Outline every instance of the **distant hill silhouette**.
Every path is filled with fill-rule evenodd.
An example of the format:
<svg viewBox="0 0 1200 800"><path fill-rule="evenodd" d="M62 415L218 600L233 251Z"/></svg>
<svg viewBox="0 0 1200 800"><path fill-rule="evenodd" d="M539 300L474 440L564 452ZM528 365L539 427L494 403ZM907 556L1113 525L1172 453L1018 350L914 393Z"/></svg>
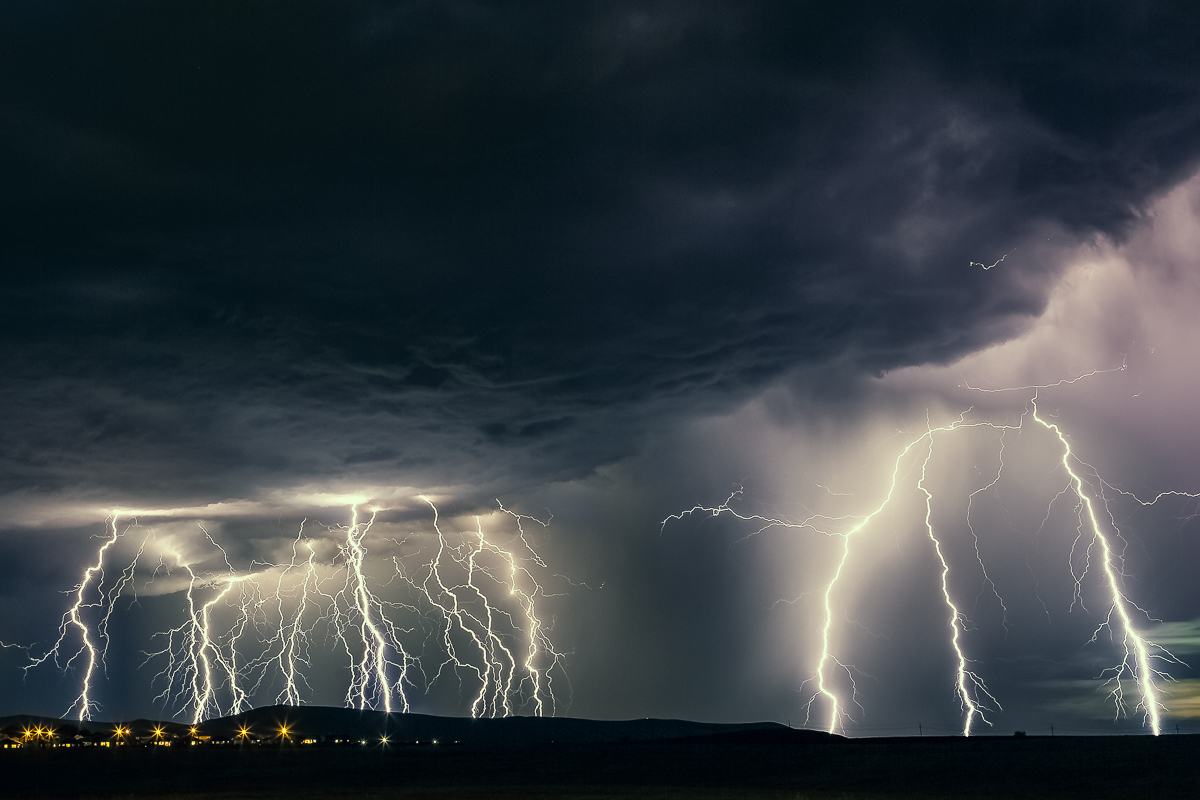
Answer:
<svg viewBox="0 0 1200 800"><path fill-rule="evenodd" d="M371 711L331 707L279 705L259 708L231 716L208 720L196 726L199 735L232 739L245 727L257 738L277 739L282 725L287 725L291 741L323 737L369 741L373 744L386 736L392 743L455 743L477 745L519 745L549 743L606 743L627 741L670 740L746 742L780 742L837 738L821 732L793 729L775 722L725 724L649 718L623 721L606 721L559 717L535 717L521 716L479 719ZM187 736L190 726L176 722L147 720L103 722L77 722L25 715L0 718L0 728L43 725L85 733L111 733L117 722L132 729L133 736L146 737L156 727L164 728L171 736Z"/></svg>

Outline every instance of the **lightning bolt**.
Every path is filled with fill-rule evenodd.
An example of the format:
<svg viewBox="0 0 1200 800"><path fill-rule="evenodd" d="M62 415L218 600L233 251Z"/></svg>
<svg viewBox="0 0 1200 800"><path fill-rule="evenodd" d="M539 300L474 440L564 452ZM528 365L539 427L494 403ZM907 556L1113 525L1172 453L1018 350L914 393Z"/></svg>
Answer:
<svg viewBox="0 0 1200 800"><path fill-rule="evenodd" d="M384 711L391 713L393 691L398 697L402 711L409 711L409 703L403 685L408 679L408 671L414 660L405 649L400 639L400 632L386 616L384 605L369 589L363 566L367 551L363 541L374 523L379 510L372 510L371 516L365 524L359 521L357 504L352 508L350 525L345 527L346 540L342 550L346 566L345 584L335 597L348 603L348 613L344 619L339 615L338 635L351 659L351 678L345 700L347 705L362 709L374 708L381 703ZM356 616L361 646L361 657L355 656L347 638L350 616ZM394 682L389 678L389 666L399 674ZM394 662L389 656L389 649L399 660Z"/></svg>
<svg viewBox="0 0 1200 800"><path fill-rule="evenodd" d="M987 723L983 705L976 700L975 693L983 694L998 707L1001 707L979 676L968 668L968 660L962 650L960 637L964 631L964 617L955 604L950 594L949 583L950 566L943 552L941 544L935 533L932 521L932 507L933 495L926 486L928 465L933 453L933 441L930 437L929 446L921 465L921 472L917 487L925 497L925 528L941 566L940 588L949 613L950 642L957 660L956 688L961 702L966 711L963 730L963 737L970 737L973 719L977 716Z"/></svg>
<svg viewBox="0 0 1200 800"><path fill-rule="evenodd" d="M1111 543L1097 515L1096 503L1086 489L1084 480L1071 464L1079 459L1073 453L1068 440L1059 426L1039 416L1036 393L1031 401L1034 420L1055 435L1062 447L1061 464L1069 479L1069 486L1086 512L1086 524L1094 542L1100 547L1100 565L1110 601L1107 617L1093 634L1091 642L1096 642L1100 632L1106 628L1111 632L1115 621L1119 628L1123 653L1122 662L1102 673L1109 675L1110 696L1119 715L1126 710L1121 679L1132 679L1139 693L1137 708L1143 711L1154 735L1160 735L1162 705L1154 679L1171 680L1170 674L1154 669L1151 662L1156 658L1175 663L1183 663L1168 651L1145 638L1135 629L1129 608L1146 613L1127 598L1122 589ZM1090 566L1090 560L1076 581L1076 598L1080 593L1079 585ZM1169 495L1186 493L1161 493L1154 501ZM1095 472L1090 466L1080 461L1082 465Z"/></svg>
<svg viewBox="0 0 1200 800"><path fill-rule="evenodd" d="M178 551L171 551L179 568L187 572L188 583L185 595L187 610L186 619L180 625L155 635L165 639L165 646L158 651L147 653L143 665L161 656L167 663L154 679L165 682L165 688L153 700L181 703L184 710L191 709L191 724L196 724L211 716L221 716L224 710L217 698L217 692L224 688L231 698L228 712L238 713L247 707L247 694L241 686L242 672L237 665L237 639L245 623L234 625L226 645L213 632L212 614L214 608L226 598L234 587L246 584L257 585L250 575L235 575L231 566L229 574L221 576L198 576L188 561ZM248 619L254 606L247 602L247 594L242 591L241 619ZM198 603L197 590L212 589L214 593L206 602ZM227 555L203 526L199 526L208 540L221 552L229 566Z"/></svg>
<svg viewBox="0 0 1200 800"><path fill-rule="evenodd" d="M749 537L773 528L808 529L825 535L840 537L842 546L831 576L822 593L822 619L819 654L812 679L816 689L808 704L809 711L816 699L822 699L829 707L827 731L834 734L844 726L846 704L834 689L829 672L834 664L845 673L851 687L851 702L855 702L856 689L851 668L833 654L832 637L835 617L834 598L850 558L852 542L891 504L897 492L901 470L909 456L924 446L925 454L921 462L921 477L917 486L926 499L926 531L941 566L941 589L950 614L950 644L956 658L955 691L965 711L963 734L968 737L976 717L986 722L984 698L1000 707L980 677L970 670L961 643L965 617L952 600L949 590L950 567L932 525L932 494L925 484L927 467L932 455L935 435L970 429L991 429L1002 433L1020 427L983 421L966 421L970 408L948 425L928 428L900 450L894 461L887 490L881 502L866 515L832 516L815 514L798 523L754 514L741 514L729 504L743 492L739 488L722 504L715 507L697 506L664 519L662 525L698 512L717 517L724 514L759 526ZM843 531L829 530L828 524L848 521L852 523Z"/></svg>
<svg viewBox="0 0 1200 800"><path fill-rule="evenodd" d="M111 616L116 606L116 602L122 594L127 586L133 586L132 582L137 565L143 554L151 534L147 533L130 563L122 572L103 600L103 604L107 607L97 627L98 633L104 644L101 653L101 663L105 664L110 640L109 631Z"/></svg>
<svg viewBox="0 0 1200 800"><path fill-rule="evenodd" d="M81 656L84 662L80 693L67 711L67 716L77 709L79 721L89 720L97 705L91 698L92 683L96 668L102 654L93 640L91 628L83 621L83 609L99 607L102 603L85 601L85 595L94 578L97 578L97 592L103 584L104 576L103 566L105 554L117 541L121 534L118 528L119 515L115 512L109 520L109 534L98 550L95 563L85 570L81 579L74 589L75 600L62 617L59 628L59 637L48 651L24 667L25 673L51 659L65 673ZM77 629L81 646L64 662L60 662L63 647L71 629Z"/></svg>
<svg viewBox="0 0 1200 800"><path fill-rule="evenodd" d="M319 608L320 600L333 601L331 597L321 590L322 583L316 563L316 550L313 542L303 537L305 519L292 543L290 561L281 569L272 598L279 621L277 630L265 644L268 657L260 659L261 667L255 689L262 684L269 666L273 663L283 679L284 687L276 696L275 702L295 706L303 704L300 686L310 689L302 670L310 666L309 653L313 626L305 627L305 617L309 615L310 605ZM284 588L285 579L300 566L299 551L302 546L307 552L307 558L303 560L303 570L298 587L286 592ZM294 601L294 610L288 611L285 607L287 598Z"/></svg>
<svg viewBox="0 0 1200 800"><path fill-rule="evenodd" d="M472 673L481 686L471 706L471 716L505 716L514 713L513 700L521 696L530 701L534 715L553 714L558 704L553 685L553 671L560 667L564 655L555 649L537 609L537 598L547 596L538 581L512 550L503 548L486 537L479 516L473 535L463 534L460 546L451 545L432 500L422 497L432 510L439 551L424 571L423 580L411 583L442 616L441 645L447 655L430 683L436 682L448 668ZM499 510L515 520L519 539L531 562L541 567L547 566L527 539L522 521L532 521L545 526L546 522L508 510L498 501ZM491 599L480 580L485 579L500 587L517 603L518 612L515 616ZM519 631L524 644L522 657L505 640L511 632ZM499 568L483 564L480 559L485 553L497 559ZM452 566L465 576L457 583L446 576ZM467 645L466 652L475 653L478 660L469 657L456 644L456 633ZM498 626L502 619L506 624L504 632Z"/></svg>
<svg viewBox="0 0 1200 800"><path fill-rule="evenodd" d="M954 688L964 712L963 736L970 736L976 719L991 725L985 713L1002 707L973 669L962 645L969 623L951 593L951 565L933 521L934 496L927 483L936 438L969 429L989 429L999 432L999 458L994 479L968 494L966 522L984 582L1000 603L1003 626L1008 629L1007 607L986 567L971 515L974 498L997 485L1004 471L1005 436L1010 430L1023 430L1027 416L1056 437L1062 451L1059 460L1068 482L1050 502L1038 533L1049 521L1054 506L1063 495L1075 495L1078 523L1068 562L1074 585L1072 607L1083 604L1084 581L1094 568L1101 572L1109 609L1088 643L1095 643L1105 629L1122 649L1121 661L1102 672L1118 717L1126 713L1125 684L1132 682L1139 696L1136 704L1154 735L1161 733L1163 707L1159 682L1174 680L1165 669L1156 668L1156 663L1184 664L1179 658L1143 635L1134 623L1134 615L1150 616L1125 595L1120 560L1098 510L1102 507L1116 536L1121 537L1104 493L1107 487L1148 507L1167 497L1200 498L1200 494L1178 491L1161 492L1149 501L1106 484L1093 467L1076 457L1061 427L1042 416L1037 404L1040 389L1069 385L1096 375L1125 370L1124 361L1120 367L1097 370L1049 384L996 389L967 388L983 392L1033 391L1017 425L967 420L968 409L952 422L936 428L926 424L926 430L902 448L893 463L888 487L880 503L866 515L837 517L815 514L799 522L739 512L730 505L743 494L740 488L717 507L697 506L664 518L660 528L694 514L731 517L754 525L754 531L734 541L741 541L773 528L805 529L841 539L841 549L822 594L820 652L811 678L816 688L807 705L809 712L818 699L829 707L828 732L843 730L847 706L835 687L830 673L835 665L849 681L852 702L857 703L852 667L838 659L832 648L836 596L850 560L853 541L895 500L902 468L915 455L920 456L916 489L924 497L924 529L940 566L939 586L948 615L949 644L956 661ZM1095 476L1096 488L1090 491L1085 475Z"/></svg>
<svg viewBox="0 0 1200 800"><path fill-rule="evenodd" d="M438 669L432 682L438 681L446 667L452 665L455 670L462 669L473 672L481 684L479 692L471 706L471 713L474 718L487 708L485 700L491 682L493 661L489 660L487 648L476 629L480 622L461 607L459 595L452 588L447 586L441 571L444 556L454 559L454 550L449 545L439 522L439 513L435 505L428 498L421 496L434 512L433 525L437 536L438 552L426 571L426 575L420 586L426 600L441 613L444 621L442 640L447 656ZM452 633L455 628L462 632L479 653L485 664L483 668L460 658ZM468 585L473 580L474 564L473 559L469 562ZM436 585L436 589L430 589L430 581ZM476 590L479 597L484 596Z"/></svg>
<svg viewBox="0 0 1200 800"><path fill-rule="evenodd" d="M146 580L147 589L158 580L181 580L182 620L153 636L141 665L156 664L154 701L166 704L195 724L211 717L243 711L267 686L280 687L274 701L299 706L310 689L307 677L315 631L322 624L350 658L346 706L409 711L407 689L434 685L404 639L416 631L396 624L397 613L435 619L443 632L441 673L449 667L473 673L481 685L471 704L472 715L507 716L528 705L538 716L556 710L555 675L561 674L564 655L553 646L538 603L548 595L530 569L549 569L530 542L524 524L546 522L499 507L517 525L513 548L501 546L485 535L482 517L476 517L474 530L452 536L444 531L435 505L423 497L432 509L437 548L433 556L412 572L401 558L424 558L427 547L393 558L400 583L416 593L418 605L389 599L374 588L368 574L368 554L379 509L351 505L349 523L325 528L329 536L310 540L303 520L282 563L254 560L246 570L235 569L225 548L201 525L196 525L211 555L196 557L170 541L156 541L157 565ZM104 576L116 544L128 531L114 513L94 560L71 591L74 601L63 616L55 645L25 666L27 671L51 660L62 669L80 668L80 692L70 709L87 720L97 706L93 698L96 669L104 663L113 613L119 599L131 589L137 597L137 577L154 536L152 530L140 541L131 561L107 583ZM321 560L319 543L332 540L337 552L331 561ZM210 572L199 566L219 554L226 571ZM67 648L76 635L80 642L78 649Z"/></svg>
<svg viewBox="0 0 1200 800"><path fill-rule="evenodd" d="M555 649L535 608L536 597L545 595L544 590L527 568L521 565L512 552L485 541L481 528L479 534L481 546L485 546L502 559L508 567L508 587L510 596L516 597L524 616L527 647L524 665L526 675L531 687L535 716L544 715L548 701L551 715L555 713L557 702L553 689L553 671L565 656ZM519 538L532 559L539 567L547 568L545 563L526 539L521 519L529 519L545 527L549 522L516 514L503 507L497 500L500 510L514 518L518 526ZM521 586L524 581L533 587L528 593ZM537 666L538 660L549 661L540 670Z"/></svg>
<svg viewBox="0 0 1200 800"><path fill-rule="evenodd" d="M984 271L989 270L997 266L1001 263L1004 262L1009 254L1015 251L1011 251L1001 256L997 261L990 265L979 262L969 261L969 267L980 266Z"/></svg>

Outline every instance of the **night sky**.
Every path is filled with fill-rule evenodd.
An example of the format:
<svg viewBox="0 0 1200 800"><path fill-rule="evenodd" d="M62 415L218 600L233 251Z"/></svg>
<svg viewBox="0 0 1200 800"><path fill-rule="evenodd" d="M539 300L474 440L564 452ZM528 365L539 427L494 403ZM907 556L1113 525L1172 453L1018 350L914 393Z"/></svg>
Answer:
<svg viewBox="0 0 1200 800"><path fill-rule="evenodd" d="M925 526L927 488L962 647L993 698L987 716L997 731L1109 733L1149 731L1134 680L1122 680L1123 714L1102 684L1122 657L1094 537L1081 525L1058 438L1031 416L1059 425L1114 548L1114 568L1138 632L1179 658L1152 661L1164 729L1196 730L1200 717L1200 8L1189 2L7 2L0 8L0 713L68 714L87 659L25 672L54 640L116 513L119 539L86 587L82 612L107 668L96 668L96 719L193 716L151 634L187 623L188 569L198 604L236 582L281 585L303 519L329 593L344 581L352 508L378 520L363 542L372 591L389 602L417 674L401 685L413 711L469 714L478 671L446 669L441 617L411 585L438 551L438 527L458 554L483 531L543 587L534 596L547 639L563 657L553 669L556 713L595 718L775 719L826 728L829 704L817 691L824 599L847 531L884 501L895 468L894 498L857 534L831 597L829 672L852 736L963 729L940 562ZM301 701L342 705L355 658L315 615ZM227 639L236 609L214 605L214 629L250 665L298 594L260 605L237 645ZM262 666L249 703L275 703L281 688L278 666ZM513 694L513 713L535 713L536 690L526 680ZM66 623L60 664L80 647L79 629ZM903 449L932 427L979 422ZM217 686L213 710L229 710L229 686ZM525 647L520 615L504 642ZM498 560L483 579L503 590Z"/></svg>

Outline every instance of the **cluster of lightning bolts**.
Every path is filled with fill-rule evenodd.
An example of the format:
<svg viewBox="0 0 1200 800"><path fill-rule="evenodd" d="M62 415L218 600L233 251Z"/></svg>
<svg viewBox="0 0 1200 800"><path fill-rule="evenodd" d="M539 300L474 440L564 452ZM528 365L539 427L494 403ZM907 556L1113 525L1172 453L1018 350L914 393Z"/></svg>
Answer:
<svg viewBox="0 0 1200 800"><path fill-rule="evenodd" d="M951 566L943 549L943 541L933 523L934 496L926 481L936 439L970 429L989 429L999 434L1000 463L994 480L971 493L967 508L967 527L974 538L975 552L985 581L1008 614L979 554L978 538L970 519L970 502L980 493L996 485L1002 476L1005 435L1026 425L1028 420L1052 435L1061 452L1059 467L1066 482L1050 504L1065 496L1073 496L1078 524L1070 568L1074 583L1074 602L1082 603L1083 582L1094 570L1099 576L1108 606L1089 643L1095 644L1106 631L1117 649L1118 662L1101 673L1117 716L1140 712L1153 735L1161 734L1163 705L1161 685L1172 679L1165 667L1184 662L1140 632L1137 620L1151 621L1149 615L1132 601L1123 586L1123 563L1112 539L1119 534L1104 493L1115 488L1103 481L1095 469L1077 456L1060 426L1039 413L1037 392L1048 385L995 391L1033 390L1025 410L1015 425L968 419L969 409L947 425L929 426L905 445L894 459L887 489L879 503L865 514L836 516L818 514L796 521L739 512L730 505L743 493L737 489L718 507L697 506L666 518L661 525L693 515L730 516L755 526L745 539L771 529L803 529L841 539L840 552L823 590L820 652L809 681L816 687L807 700L809 712L818 700L828 707L828 732L844 730L850 704L857 704L852 669L835 655L832 644L836 602L852 552L852 543L895 501L903 474L918 474L915 489L924 500L924 530L940 565L939 585L945 605L949 643L955 658L954 691L964 713L962 734L969 737L977 720L991 725L987 715L1002 707L972 667L963 643L970 622L952 596L950 585ZM832 675L835 669L843 673L850 690L849 701L837 692ZM1167 496L1200 497L1196 494L1171 491L1146 501L1121 491L1143 505L1152 505ZM1108 370L1099 371L1051 385L1059 387ZM1076 568L1076 553L1081 551L1082 566ZM1132 691L1137 700L1126 697Z"/></svg>
<svg viewBox="0 0 1200 800"><path fill-rule="evenodd" d="M312 692L313 653L322 641L347 658L346 707L408 712L413 691L429 691L439 680L456 678L460 687L478 684L470 708L472 716L506 716L522 710L539 716L556 712L555 675L563 677L564 654L554 646L540 606L550 596L535 574L549 569L526 536L526 523L547 524L499 505L499 512L514 521L517 533L507 547L486 536L479 516L472 531L446 533L433 503L422 496L433 512L433 545L415 533L397 542L383 582L369 570L368 549L383 543L371 534L380 509L352 507L348 524L323 527L315 538L306 534L307 520L302 521L285 563L253 562L246 570L235 570L225 549L199 524L205 555L194 559L169 537L147 548L156 533L116 513L109 518L104 539L73 590L53 645L27 662L26 673L48 662L79 675L79 693L65 714L86 721L98 710L95 685L106 667L113 613L123 595L137 602L137 578L149 568L148 548L159 556L141 590L166 577L183 583L184 614L181 624L156 634L142 664L162 664L151 683L161 688L154 699L195 723L212 717L243 712L271 686L281 687L273 702L300 706ZM113 566L118 541L142 534L129 561ZM198 572L196 566L219 552L225 568L223 572Z"/></svg>

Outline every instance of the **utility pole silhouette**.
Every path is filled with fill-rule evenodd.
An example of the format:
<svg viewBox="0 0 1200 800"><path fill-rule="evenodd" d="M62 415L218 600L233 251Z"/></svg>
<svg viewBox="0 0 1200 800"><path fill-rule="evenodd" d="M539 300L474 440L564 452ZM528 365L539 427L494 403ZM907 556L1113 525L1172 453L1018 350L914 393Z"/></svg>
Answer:
<svg viewBox="0 0 1200 800"><path fill-rule="evenodd" d="M919 726L919 736L923 738L923 727L922 723L919 723L918 728Z"/></svg>

